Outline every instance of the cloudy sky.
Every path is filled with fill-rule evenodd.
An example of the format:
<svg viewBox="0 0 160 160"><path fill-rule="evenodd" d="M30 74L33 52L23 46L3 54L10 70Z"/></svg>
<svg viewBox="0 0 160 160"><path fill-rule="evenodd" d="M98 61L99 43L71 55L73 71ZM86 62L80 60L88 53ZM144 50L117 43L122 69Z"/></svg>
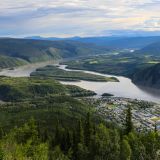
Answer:
<svg viewBox="0 0 160 160"><path fill-rule="evenodd" d="M0 0L0 36L10 36L19 37L35 35L48 36L68 37L69 36L105 36L123 31L127 31L134 30L139 32L142 31L160 31L160 0Z"/></svg>

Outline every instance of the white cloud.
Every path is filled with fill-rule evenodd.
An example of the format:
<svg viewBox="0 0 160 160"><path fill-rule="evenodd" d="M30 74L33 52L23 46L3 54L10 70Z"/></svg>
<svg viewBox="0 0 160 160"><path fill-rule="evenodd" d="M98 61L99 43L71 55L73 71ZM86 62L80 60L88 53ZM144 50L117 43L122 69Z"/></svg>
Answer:
<svg viewBox="0 0 160 160"><path fill-rule="evenodd" d="M0 35L4 36L7 35L22 36L39 34L37 35L56 36L66 36L83 35L81 36L101 35L108 30L131 30L160 30L160 25L159 20L160 14L159 10L160 6L160 1L158 0L98 0L33 0L1 0L0 11Z"/></svg>

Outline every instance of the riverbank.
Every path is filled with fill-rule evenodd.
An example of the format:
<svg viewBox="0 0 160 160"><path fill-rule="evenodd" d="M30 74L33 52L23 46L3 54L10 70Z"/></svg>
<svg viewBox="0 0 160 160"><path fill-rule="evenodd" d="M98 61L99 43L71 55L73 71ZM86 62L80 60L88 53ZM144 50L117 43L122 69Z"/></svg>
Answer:
<svg viewBox="0 0 160 160"><path fill-rule="evenodd" d="M95 75L99 75L107 77L115 77L120 81L118 82L91 82L87 81L73 82L60 82L67 85L75 85L82 88L93 91L97 94L97 97L101 97L102 94L105 93L113 94L116 97L120 97L136 99L150 101L158 103L160 103L160 95L154 95L150 93L145 91L138 87L134 84L132 82L130 79L122 76L118 76L103 74L95 72L87 71L81 70L86 73L90 73ZM46 62L26 65L21 67L16 68L13 70L9 70L9 69L1 71L0 74L1 76L20 77L29 77L31 73L35 71L38 68L43 67L47 65L58 65L59 63L59 61L48 61ZM60 65L59 68L70 71L78 71L69 69L66 68L66 65Z"/></svg>
<svg viewBox="0 0 160 160"><path fill-rule="evenodd" d="M106 82L108 83L102 82L90 82L86 81L74 82L60 82L62 83L68 85L66 84L72 85L76 85L82 88L94 91L96 94L97 92L97 97L102 97L100 96L104 93L108 93L113 95L116 97L120 97L136 99L160 103L160 95L158 94L156 95L152 93L146 91L140 88L134 84L131 80L131 79L121 76L117 76L113 75L104 74L92 71L68 69L67 65L60 65L59 67L67 71L81 71L87 73L96 74L94 75L99 75L107 77L114 77L118 79L119 81L118 83L112 82Z"/></svg>
<svg viewBox="0 0 160 160"><path fill-rule="evenodd" d="M56 60L57 61L52 60L50 61L41 62L35 63L29 63L29 64L16 67L15 66L12 70L9 68L4 69L0 71L0 76L4 76L15 77L29 77L31 73L37 69L37 68L44 67L47 65L54 64L54 65L58 65L60 61Z"/></svg>

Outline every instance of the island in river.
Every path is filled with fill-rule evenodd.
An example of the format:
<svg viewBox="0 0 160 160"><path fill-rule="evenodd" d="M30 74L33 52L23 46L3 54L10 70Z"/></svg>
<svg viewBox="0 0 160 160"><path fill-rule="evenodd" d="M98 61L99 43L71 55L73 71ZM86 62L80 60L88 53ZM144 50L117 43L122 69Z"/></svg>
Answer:
<svg viewBox="0 0 160 160"><path fill-rule="evenodd" d="M36 69L36 71L31 73L31 77L48 77L53 78L57 80L64 81L77 81L84 80L88 81L103 82L118 82L118 79L114 77L108 77L100 75L96 75L91 73L86 73L82 71L67 71L63 69L59 68L56 66L51 65L47 65L47 66L40 68Z"/></svg>
<svg viewBox="0 0 160 160"><path fill-rule="evenodd" d="M128 98L143 100L150 101L158 103L160 103L160 95L155 93L151 93L140 88L133 83L132 82L130 79L122 76L116 76L105 74L100 74L100 73L83 70L83 72L92 74L97 75L99 75L107 77L115 77L120 81L118 82L100 82L86 81L82 80L78 82L67 82L61 81L61 83L68 85L75 85L85 89L94 91L97 95L99 98L103 93L107 93L112 94L117 97L121 97ZM24 66L13 69L15 70L10 70L6 69L1 72L0 71L0 75L8 76L13 77L29 77L31 73L36 71L36 69L44 67L47 65L57 65L60 63L56 61L49 61L51 62L40 63L29 65ZM59 68L63 69L67 71L78 71L69 69L66 68L66 65L59 65Z"/></svg>

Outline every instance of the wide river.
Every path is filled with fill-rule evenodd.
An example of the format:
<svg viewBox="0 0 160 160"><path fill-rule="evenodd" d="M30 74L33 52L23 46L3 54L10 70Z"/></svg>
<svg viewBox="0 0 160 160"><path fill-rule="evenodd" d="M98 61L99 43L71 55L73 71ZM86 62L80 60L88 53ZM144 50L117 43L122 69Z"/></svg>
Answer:
<svg viewBox="0 0 160 160"><path fill-rule="evenodd" d="M120 81L118 82L92 82L88 81L72 82L60 82L64 84L68 84L75 85L81 87L85 89L91 90L97 93L97 96L101 96L104 93L110 93L117 97L122 97L136 99L151 101L155 102L160 103L160 94L154 92L148 91L145 90L140 88L134 84L133 84L131 80L125 77L119 76L114 76L115 77ZM8 76L13 77L29 77L31 72L35 71L37 68L47 66L45 65L52 64L57 65L58 63L59 62L55 62L51 61L53 62L48 62L33 64L22 66L17 68L13 70L9 70L5 69L1 71L0 70L0 75ZM81 71L84 72L89 73L97 75L101 75L107 77L114 77L112 76L114 75L102 74L96 72L86 71ZM59 68L69 71L75 71L77 70L66 69L66 66L64 65L60 65Z"/></svg>

